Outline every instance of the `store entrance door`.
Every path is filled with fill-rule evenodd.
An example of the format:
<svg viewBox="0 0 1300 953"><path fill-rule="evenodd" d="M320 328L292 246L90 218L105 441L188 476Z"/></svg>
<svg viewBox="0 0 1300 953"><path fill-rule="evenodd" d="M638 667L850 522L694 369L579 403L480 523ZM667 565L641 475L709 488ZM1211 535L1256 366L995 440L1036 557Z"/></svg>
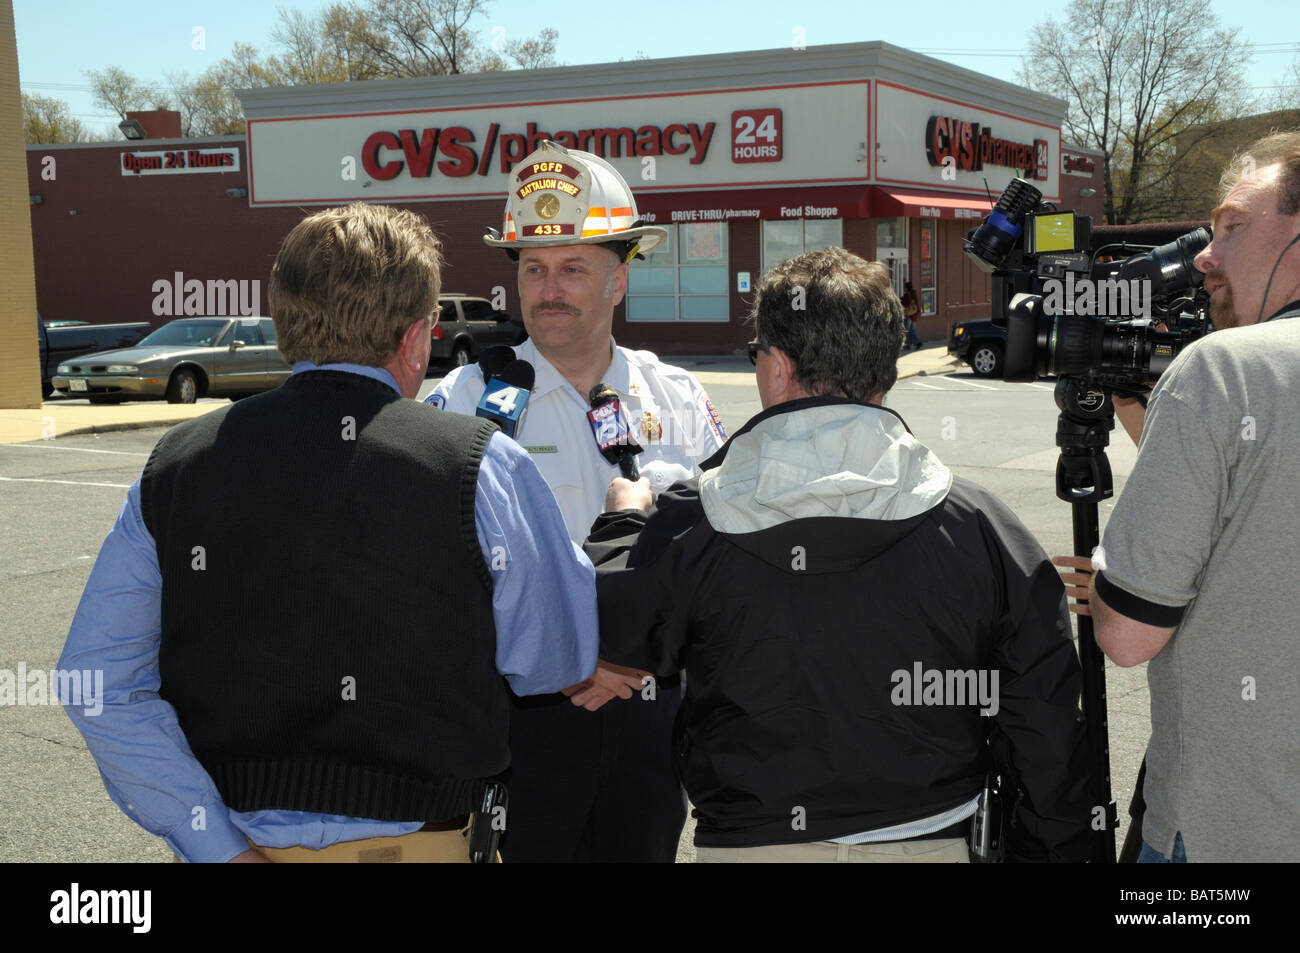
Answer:
<svg viewBox="0 0 1300 953"><path fill-rule="evenodd" d="M906 250L900 251L891 249L889 255L882 254L881 259L890 269L892 286L895 292L901 299L905 290L905 283L910 280L909 271L909 262Z"/></svg>
<svg viewBox="0 0 1300 953"><path fill-rule="evenodd" d="M910 278L909 269L908 222L906 218L880 219L876 225L876 233L877 259L890 268L892 284L896 294L901 298L905 290L905 284Z"/></svg>

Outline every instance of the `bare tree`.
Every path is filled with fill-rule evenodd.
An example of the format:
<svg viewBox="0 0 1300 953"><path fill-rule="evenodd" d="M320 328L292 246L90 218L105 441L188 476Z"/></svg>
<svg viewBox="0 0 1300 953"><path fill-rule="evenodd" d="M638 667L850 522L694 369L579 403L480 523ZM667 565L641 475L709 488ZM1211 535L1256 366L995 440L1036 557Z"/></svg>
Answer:
<svg viewBox="0 0 1300 953"><path fill-rule="evenodd" d="M61 99L23 93L21 99L25 142L30 145L69 142L93 141L84 124L71 115L69 104Z"/></svg>
<svg viewBox="0 0 1300 953"><path fill-rule="evenodd" d="M491 48L480 55L474 65L475 71L488 72L507 70L512 68L531 69L554 67L560 65L555 55L559 32L549 26L535 36L522 39L505 39L504 28L499 28L502 32L494 35Z"/></svg>
<svg viewBox="0 0 1300 953"><path fill-rule="evenodd" d="M490 44L485 48L470 21L487 14L488 0L359 0L348 8L354 20L365 25L352 36L384 77L393 78L441 75L520 68L536 68L559 65L554 56L559 33L550 27L533 37L508 37L505 27L494 27Z"/></svg>
<svg viewBox="0 0 1300 953"><path fill-rule="evenodd" d="M1300 108L1300 56L1297 56L1287 68L1280 82L1271 89L1267 98L1268 108L1273 111L1291 110Z"/></svg>
<svg viewBox="0 0 1300 953"><path fill-rule="evenodd" d="M181 136L196 137L215 135L242 134L246 128L238 100L224 78L220 63L192 79L186 74L168 74L167 78L181 114Z"/></svg>
<svg viewBox="0 0 1300 953"><path fill-rule="evenodd" d="M1221 29L1208 0L1070 0L1063 22L1049 19L1030 29L1029 54L1021 68L1021 81L1027 86L1065 98L1068 108L1062 131L1071 141L1103 152L1106 221L1114 225L1159 218L1175 188L1181 166L1198 148L1198 130L1247 108L1243 71L1249 56L1247 45L1238 40L1238 29Z"/></svg>
<svg viewBox="0 0 1300 953"><path fill-rule="evenodd" d="M468 23L474 16L486 12L486 0L367 0L352 5L351 9L366 19L372 28L358 37L388 77L408 77L453 74L470 71L479 44Z"/></svg>
<svg viewBox="0 0 1300 953"><path fill-rule="evenodd" d="M371 48L379 43L364 10L349 8L345 3L334 3L312 18L297 10L279 9L279 20L270 37L281 51L265 63L269 72L285 85L330 83L381 78L383 71Z"/></svg>
<svg viewBox="0 0 1300 953"><path fill-rule="evenodd" d="M168 74L167 78L181 114L183 137L242 134L246 129L241 107L233 90L288 84L286 78L279 72L274 58L262 60L253 45L236 42L231 54L193 79L186 74Z"/></svg>
<svg viewBox="0 0 1300 953"><path fill-rule="evenodd" d="M168 94L156 84L138 80L119 67L109 66L102 70L89 70L85 72L92 84L93 101L96 106L116 112L124 120L128 111L135 111L174 108Z"/></svg>
<svg viewBox="0 0 1300 953"><path fill-rule="evenodd" d="M195 78L183 73L166 75L171 92L139 80L117 67L89 72L98 105L118 113L147 108L177 108L181 112L182 134L187 137L244 133L245 123L235 89L440 75L467 72L556 66L557 31L546 27L538 35L506 38L504 28L494 28L490 45L482 46L470 21L485 14L489 0L339 0L312 15L280 7L279 20L270 35L277 52L265 56L249 43L236 43L230 55Z"/></svg>

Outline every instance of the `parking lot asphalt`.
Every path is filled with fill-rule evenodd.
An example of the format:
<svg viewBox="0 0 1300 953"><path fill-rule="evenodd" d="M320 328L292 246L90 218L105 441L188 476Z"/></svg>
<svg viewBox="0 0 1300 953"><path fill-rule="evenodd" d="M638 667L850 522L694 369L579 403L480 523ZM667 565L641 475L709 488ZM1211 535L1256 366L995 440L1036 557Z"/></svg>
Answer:
<svg viewBox="0 0 1300 953"><path fill-rule="evenodd" d="M0 409L0 444L25 443L38 440L55 440L69 436L172 425L229 404L227 399L204 399L192 404L170 404L160 400L91 405L86 399L58 398L44 401L39 409ZM670 357L668 361L693 371L705 387L740 383L736 375L748 375L751 384L753 369L746 357L734 355ZM940 371L953 366L955 359L949 356L940 342L921 350L902 355L899 361L899 379ZM438 377L431 377L420 390L421 398L434 388Z"/></svg>

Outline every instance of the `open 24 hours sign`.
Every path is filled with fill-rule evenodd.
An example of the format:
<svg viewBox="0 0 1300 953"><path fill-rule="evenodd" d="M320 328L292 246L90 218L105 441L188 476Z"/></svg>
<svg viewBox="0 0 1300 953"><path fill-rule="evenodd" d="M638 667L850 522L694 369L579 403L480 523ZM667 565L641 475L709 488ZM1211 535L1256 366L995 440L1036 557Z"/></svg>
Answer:
<svg viewBox="0 0 1300 953"><path fill-rule="evenodd" d="M223 172L236 172L240 170L239 151L236 147L224 148L198 148L149 151L131 151L121 153L121 174L126 176L137 175L148 175Z"/></svg>

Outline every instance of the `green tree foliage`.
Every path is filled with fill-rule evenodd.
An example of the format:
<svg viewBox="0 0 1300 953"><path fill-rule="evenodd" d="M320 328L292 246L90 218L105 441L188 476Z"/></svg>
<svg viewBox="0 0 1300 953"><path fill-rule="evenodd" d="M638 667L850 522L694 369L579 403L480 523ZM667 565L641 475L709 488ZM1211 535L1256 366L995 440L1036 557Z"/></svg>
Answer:
<svg viewBox="0 0 1300 953"><path fill-rule="evenodd" d="M69 142L84 142L92 139L83 124L71 115L69 106L65 101L57 98L23 93L21 97L25 143L29 145Z"/></svg>

